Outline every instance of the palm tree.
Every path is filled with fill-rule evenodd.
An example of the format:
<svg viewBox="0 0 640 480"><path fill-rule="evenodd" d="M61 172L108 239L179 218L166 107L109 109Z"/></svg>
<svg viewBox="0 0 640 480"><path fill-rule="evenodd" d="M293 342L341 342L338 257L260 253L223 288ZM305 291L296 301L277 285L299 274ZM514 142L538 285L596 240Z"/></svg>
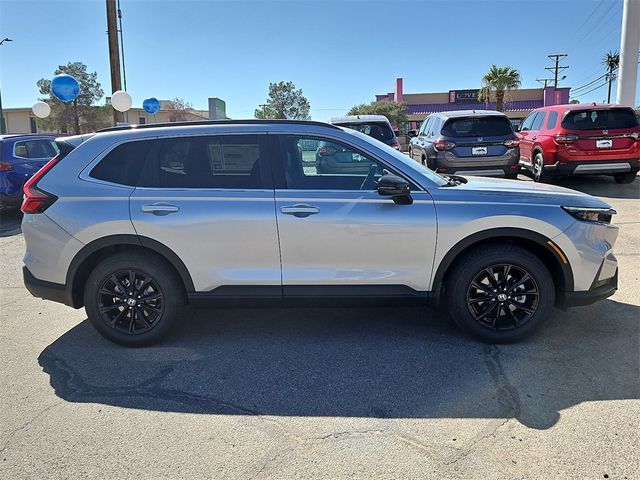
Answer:
<svg viewBox="0 0 640 480"><path fill-rule="evenodd" d="M509 66L501 67L497 67L494 63L482 79L482 86L478 94L479 101L484 101L488 102L490 100L492 91L495 90L496 108L499 111L503 111L505 92L519 88L521 84L521 78L518 70Z"/></svg>
<svg viewBox="0 0 640 480"><path fill-rule="evenodd" d="M618 69L619 65L619 53L610 51L602 58L602 63L608 70L607 77L609 85L608 88L608 92L607 103L610 103L611 99L611 93L612 83L614 78L614 71Z"/></svg>

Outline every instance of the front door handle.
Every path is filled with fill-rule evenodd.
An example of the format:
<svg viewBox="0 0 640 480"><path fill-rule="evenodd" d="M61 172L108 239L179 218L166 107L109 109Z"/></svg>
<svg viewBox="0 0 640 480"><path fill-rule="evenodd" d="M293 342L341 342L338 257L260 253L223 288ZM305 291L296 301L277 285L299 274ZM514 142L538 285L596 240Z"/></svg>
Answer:
<svg viewBox="0 0 640 480"><path fill-rule="evenodd" d="M320 212L320 208L304 204L295 204L297 205L284 206L280 209L283 214L292 215L299 218L303 218Z"/></svg>
<svg viewBox="0 0 640 480"><path fill-rule="evenodd" d="M171 214L169 213L174 213L180 211L178 206L165 203L156 203L154 204L141 205L140 210L144 213L150 213L161 216Z"/></svg>

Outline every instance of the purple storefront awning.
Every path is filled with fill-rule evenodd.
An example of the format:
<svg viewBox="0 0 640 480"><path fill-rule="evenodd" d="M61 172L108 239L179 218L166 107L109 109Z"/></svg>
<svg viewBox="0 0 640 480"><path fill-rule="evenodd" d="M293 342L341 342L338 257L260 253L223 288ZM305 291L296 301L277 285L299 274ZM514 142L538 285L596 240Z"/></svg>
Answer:
<svg viewBox="0 0 640 480"><path fill-rule="evenodd" d="M407 114L411 115L416 114L427 114L447 111L470 110L495 110L496 106L495 102L487 103L461 103L457 104L453 103L419 104L407 105ZM504 111L524 111L536 109L544 106L544 101L542 100L522 100L509 102L505 102L504 107Z"/></svg>

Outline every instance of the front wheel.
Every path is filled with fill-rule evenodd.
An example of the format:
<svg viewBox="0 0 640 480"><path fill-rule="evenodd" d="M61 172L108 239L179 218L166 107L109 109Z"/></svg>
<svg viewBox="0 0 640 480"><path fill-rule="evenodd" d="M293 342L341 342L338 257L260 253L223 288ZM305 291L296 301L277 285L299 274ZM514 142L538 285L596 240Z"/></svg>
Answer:
<svg viewBox="0 0 640 480"><path fill-rule="evenodd" d="M618 173L613 175L615 182L619 184L629 184L633 182L636 178L638 171L636 171L638 170L624 173Z"/></svg>
<svg viewBox="0 0 640 480"><path fill-rule="evenodd" d="M179 315L185 303L185 294L183 286L177 275L165 261L155 256L136 252L117 254L101 262L92 272L88 278L84 293L85 309L89 319L98 332L111 341L128 347L146 346L157 342L167 333Z"/></svg>
<svg viewBox="0 0 640 480"><path fill-rule="evenodd" d="M496 343L505 343L517 341L530 335L550 316L555 300L555 291L552 277L543 263L528 250L509 244L496 244L476 248L459 259L449 274L446 286L448 310L455 323L465 331L485 341Z"/></svg>

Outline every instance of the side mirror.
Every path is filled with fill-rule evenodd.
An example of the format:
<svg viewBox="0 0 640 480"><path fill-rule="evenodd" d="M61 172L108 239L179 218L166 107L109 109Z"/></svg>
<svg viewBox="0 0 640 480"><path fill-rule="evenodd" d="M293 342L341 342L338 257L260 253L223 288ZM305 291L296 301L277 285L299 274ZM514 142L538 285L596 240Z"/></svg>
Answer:
<svg viewBox="0 0 640 480"><path fill-rule="evenodd" d="M393 201L397 204L402 205L409 205L413 203L410 193L410 186L407 181L393 174L385 174L377 181L377 190L380 196L391 196Z"/></svg>
<svg viewBox="0 0 640 480"><path fill-rule="evenodd" d="M409 138L412 138L417 136L417 131L415 130L409 130L407 134Z"/></svg>

